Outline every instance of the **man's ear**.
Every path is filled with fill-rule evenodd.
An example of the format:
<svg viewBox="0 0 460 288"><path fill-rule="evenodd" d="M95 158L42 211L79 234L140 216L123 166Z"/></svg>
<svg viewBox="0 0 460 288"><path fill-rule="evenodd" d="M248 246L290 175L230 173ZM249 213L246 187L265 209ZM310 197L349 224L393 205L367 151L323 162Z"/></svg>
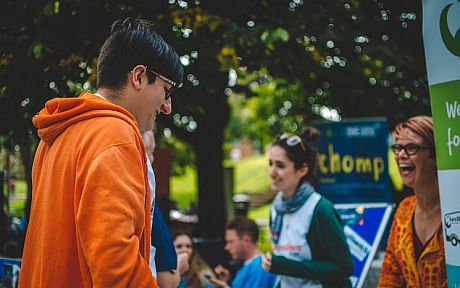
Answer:
<svg viewBox="0 0 460 288"><path fill-rule="evenodd" d="M145 66L141 65L136 65L138 66L134 67L129 76L129 80L133 87L138 90L141 89L142 85L142 79L144 75L145 73L146 75L146 70Z"/></svg>
<svg viewBox="0 0 460 288"><path fill-rule="evenodd" d="M252 239L249 235L245 234L244 234L241 239L244 243L251 244L253 243Z"/></svg>

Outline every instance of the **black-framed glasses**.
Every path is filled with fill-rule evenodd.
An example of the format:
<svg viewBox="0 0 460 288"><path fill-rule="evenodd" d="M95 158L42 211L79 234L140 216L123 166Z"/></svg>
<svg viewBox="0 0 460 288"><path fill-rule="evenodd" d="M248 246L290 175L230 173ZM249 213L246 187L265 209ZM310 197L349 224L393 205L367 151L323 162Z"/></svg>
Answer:
<svg viewBox="0 0 460 288"><path fill-rule="evenodd" d="M422 149L431 149L430 147L424 146L419 145L414 143L409 143L405 145L401 144L394 144L389 147L392 149L392 150L396 155L400 153L400 152L404 150L405 151L407 155L411 156L416 154L417 153Z"/></svg>
<svg viewBox="0 0 460 288"><path fill-rule="evenodd" d="M161 74L150 69L146 66L144 66L147 71L153 74L172 86L171 88L166 90L165 96L165 100L169 99L174 91L182 87L182 83L178 83L162 75Z"/></svg>
<svg viewBox="0 0 460 288"><path fill-rule="evenodd" d="M286 133L284 133L279 136L279 140L283 140L286 139L286 144L289 146L293 147L300 144L301 148L305 153L306 149L301 139L298 135L293 135Z"/></svg>

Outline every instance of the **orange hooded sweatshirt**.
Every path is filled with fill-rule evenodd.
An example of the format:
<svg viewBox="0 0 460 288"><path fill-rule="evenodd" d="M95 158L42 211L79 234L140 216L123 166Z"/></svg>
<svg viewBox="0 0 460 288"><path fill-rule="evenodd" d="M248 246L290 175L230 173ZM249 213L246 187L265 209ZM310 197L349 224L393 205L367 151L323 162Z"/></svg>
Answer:
<svg viewBox="0 0 460 288"><path fill-rule="evenodd" d="M33 190L31 212L24 249L19 287L159 287L149 268L150 234L150 194L146 170L146 153L136 120L128 111L100 97L88 93L84 93L77 98L59 98L48 101L42 111L32 119L41 139L36 153L32 171Z"/></svg>

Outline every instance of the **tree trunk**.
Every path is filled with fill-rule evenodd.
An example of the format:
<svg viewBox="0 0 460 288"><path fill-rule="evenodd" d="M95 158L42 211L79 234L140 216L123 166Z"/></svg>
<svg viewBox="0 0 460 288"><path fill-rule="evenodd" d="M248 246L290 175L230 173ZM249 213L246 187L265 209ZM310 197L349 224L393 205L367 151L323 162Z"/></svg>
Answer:
<svg viewBox="0 0 460 288"><path fill-rule="evenodd" d="M198 182L198 214L199 218L198 235L205 238L223 238L226 218L223 188L223 170L222 165L223 155L222 151L223 135L222 131L214 131L214 133L209 133L205 136L199 137L199 141L195 147Z"/></svg>
<svg viewBox="0 0 460 288"><path fill-rule="evenodd" d="M223 152L224 130L229 118L229 114L230 110L224 95L216 95L213 101L206 102L203 106L205 112L199 122L200 123L192 145L195 151L198 182L198 212L199 222L197 234L201 237L206 238L216 238L223 239L225 229L226 217L223 181Z"/></svg>

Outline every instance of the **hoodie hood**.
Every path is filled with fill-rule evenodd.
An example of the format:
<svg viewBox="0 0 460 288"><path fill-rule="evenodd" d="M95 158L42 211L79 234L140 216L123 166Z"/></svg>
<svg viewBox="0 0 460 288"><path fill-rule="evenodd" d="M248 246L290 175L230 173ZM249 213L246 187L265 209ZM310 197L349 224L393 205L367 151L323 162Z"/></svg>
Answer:
<svg viewBox="0 0 460 288"><path fill-rule="evenodd" d="M47 101L44 108L37 115L33 117L32 121L35 127L38 128L38 134L42 141L49 145L68 127L74 124L87 119L95 117L117 117L127 122L138 130L139 128L136 120L132 114L127 110L108 101L98 96L85 92L76 98L57 98Z"/></svg>

